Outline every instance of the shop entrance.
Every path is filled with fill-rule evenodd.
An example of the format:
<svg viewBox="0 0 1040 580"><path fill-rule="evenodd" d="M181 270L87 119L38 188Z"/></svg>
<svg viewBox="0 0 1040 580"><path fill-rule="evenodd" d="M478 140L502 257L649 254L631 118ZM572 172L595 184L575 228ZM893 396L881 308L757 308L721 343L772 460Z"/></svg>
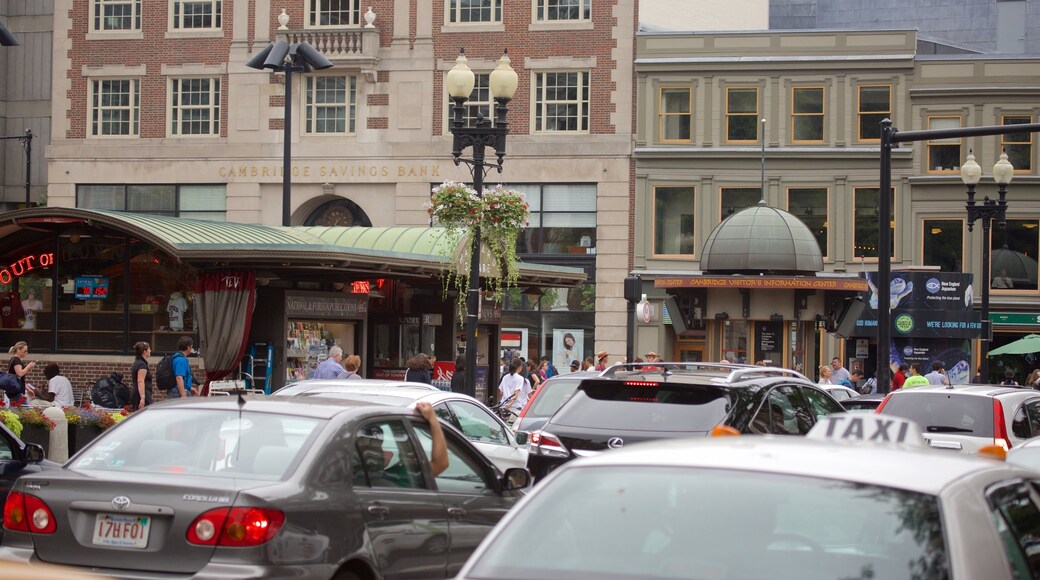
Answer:
<svg viewBox="0 0 1040 580"><path fill-rule="evenodd" d="M334 346L338 346L344 351L344 359L351 354L358 354L356 322L334 322L310 320L289 320L287 332L286 369L286 383L312 378L318 364L328 358L329 349Z"/></svg>

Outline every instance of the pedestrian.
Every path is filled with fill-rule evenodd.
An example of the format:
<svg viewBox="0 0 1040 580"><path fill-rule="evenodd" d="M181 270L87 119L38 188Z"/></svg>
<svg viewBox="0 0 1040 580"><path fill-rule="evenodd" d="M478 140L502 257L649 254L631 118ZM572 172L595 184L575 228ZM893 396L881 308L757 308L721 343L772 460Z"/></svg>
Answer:
<svg viewBox="0 0 1040 580"><path fill-rule="evenodd" d="M553 363L548 355L544 355L541 360L545 366L545 379L551 378L560 374L557 368Z"/></svg>
<svg viewBox="0 0 1040 580"><path fill-rule="evenodd" d="M858 368L854 368L850 373L850 377L841 383L841 385L858 391L859 387L858 386L861 379L862 381L863 371Z"/></svg>
<svg viewBox="0 0 1040 580"><path fill-rule="evenodd" d="M948 385L950 380L945 376L942 362L936 361L932 363L932 371L926 374L925 377L928 380L929 384L936 385Z"/></svg>
<svg viewBox="0 0 1040 580"><path fill-rule="evenodd" d="M834 357L831 362L832 375L831 378L833 384L841 384L850 377L850 372L843 367L840 357Z"/></svg>
<svg viewBox="0 0 1040 580"><path fill-rule="evenodd" d="M329 350L328 357L317 366L313 375L313 379L346 379L348 374L341 363L343 356L342 348L338 346L332 346Z"/></svg>
<svg viewBox="0 0 1040 580"><path fill-rule="evenodd" d="M597 371L605 371L607 367L608 359L608 354L606 350L601 350L596 353L596 364L594 368Z"/></svg>
<svg viewBox="0 0 1040 580"><path fill-rule="evenodd" d="M358 372L361 365L361 360L359 356L355 354L352 354L345 359L343 363L346 373L345 378L349 380L360 380L363 378Z"/></svg>
<svg viewBox="0 0 1040 580"><path fill-rule="evenodd" d="M187 336L183 336L178 340L177 347L177 352L174 353L171 360L174 377L176 384L175 388L167 390L167 398L182 398L192 396L198 394L193 384L193 378L187 357L193 349L193 341L191 337Z"/></svg>
<svg viewBox="0 0 1040 580"><path fill-rule="evenodd" d="M131 369L131 376L132 390L130 402L131 409L140 409L154 402L153 395L152 374L147 360L151 353L151 349L149 343L141 341L134 344L135 360Z"/></svg>
<svg viewBox="0 0 1040 580"><path fill-rule="evenodd" d="M503 376L499 386L499 398L501 410L509 412L507 422L512 423L526 404L531 391L531 384L519 373L524 364L520 359L513 359L510 364L509 373Z"/></svg>
<svg viewBox="0 0 1040 580"><path fill-rule="evenodd" d="M464 356L458 356L455 361L455 368L452 375L450 386L451 392L458 393L466 393L465 376L466 362Z"/></svg>
<svg viewBox="0 0 1040 580"><path fill-rule="evenodd" d="M999 385L1006 386L1020 386L1018 382L1015 380L1014 373L1013 369L1006 369L1004 373L1004 380Z"/></svg>
<svg viewBox="0 0 1040 580"><path fill-rule="evenodd" d="M586 369L581 369L581 362L580 364L578 360L571 360L570 363L569 368L570 366L570 372L577 372L580 370L584 370Z"/></svg>
<svg viewBox="0 0 1040 580"><path fill-rule="evenodd" d="M645 358L646 362L651 363L655 363L660 361L660 357L655 351L650 351L645 354ZM650 365L652 366L644 366L641 370L648 371L656 371L661 370L661 367Z"/></svg>
<svg viewBox="0 0 1040 580"><path fill-rule="evenodd" d="M893 375L892 380L892 390L897 390L903 387L909 374L909 365L905 362L899 364L896 371Z"/></svg>
<svg viewBox="0 0 1040 580"><path fill-rule="evenodd" d="M833 373L831 367L826 365L821 365L819 368L819 378L818 385L833 385L832 379Z"/></svg>
<svg viewBox="0 0 1040 580"><path fill-rule="evenodd" d="M1028 376L1025 385L1026 387L1034 389L1040 389L1040 369L1034 369Z"/></svg>
<svg viewBox="0 0 1040 580"><path fill-rule="evenodd" d="M527 371L527 379L530 383L532 392L538 389L542 382L542 378L538 369L534 361L529 361L526 363Z"/></svg>
<svg viewBox="0 0 1040 580"><path fill-rule="evenodd" d="M405 375L405 381L423 383L432 385L431 367L429 363L429 357L424 353L420 352L406 362L407 369Z"/></svg>
<svg viewBox="0 0 1040 580"><path fill-rule="evenodd" d="M44 370L44 375L47 380L46 386L44 390L37 390L36 396L40 399L54 403L54 405L62 407L70 407L74 405L74 396L71 382L65 377L61 375L59 366L55 363L49 363Z"/></svg>
<svg viewBox="0 0 1040 580"><path fill-rule="evenodd" d="M920 363L915 362L910 365L910 376L908 376L902 386L904 388L921 386L925 386L929 384L928 379L921 374L921 367Z"/></svg>
<svg viewBox="0 0 1040 580"><path fill-rule="evenodd" d="M26 382L25 378L28 373L38 365L36 361L26 363L22 361L28 355L28 344L24 341L19 341L9 349L9 354L13 355L10 359L7 372L13 374L19 381L21 385L21 393L23 397L26 389ZM12 397L11 404L19 404Z"/></svg>
<svg viewBox="0 0 1040 580"><path fill-rule="evenodd" d="M587 371L593 368L593 361L592 357L586 357L583 361L581 365L581 371Z"/></svg>

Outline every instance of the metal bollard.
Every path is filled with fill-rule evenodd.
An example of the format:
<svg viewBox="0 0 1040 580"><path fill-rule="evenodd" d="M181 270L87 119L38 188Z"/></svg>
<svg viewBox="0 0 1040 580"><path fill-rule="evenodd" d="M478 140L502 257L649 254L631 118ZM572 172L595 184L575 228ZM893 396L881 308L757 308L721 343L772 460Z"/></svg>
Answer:
<svg viewBox="0 0 1040 580"><path fill-rule="evenodd" d="M60 463L66 462L69 458L68 439L68 430L69 426L63 410L59 407L49 407L43 410L43 415L55 422L55 428L50 432L49 451L47 459Z"/></svg>

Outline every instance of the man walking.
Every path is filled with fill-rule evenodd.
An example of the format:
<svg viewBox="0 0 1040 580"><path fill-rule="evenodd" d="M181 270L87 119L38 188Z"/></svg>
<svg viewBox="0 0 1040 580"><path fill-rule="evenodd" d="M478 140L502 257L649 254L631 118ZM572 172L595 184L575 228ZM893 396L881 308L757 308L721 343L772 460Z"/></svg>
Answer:
<svg viewBox="0 0 1040 580"><path fill-rule="evenodd" d="M921 375L921 368L920 363L915 362L910 365L910 375L903 384L903 388L906 388L920 386L925 386L929 384L929 382L927 378Z"/></svg>
<svg viewBox="0 0 1040 580"><path fill-rule="evenodd" d="M341 362L343 355L342 347L334 346L329 349L329 355L327 359L319 364L316 368L313 377L315 379L337 379L346 378L348 374Z"/></svg>
<svg viewBox="0 0 1040 580"><path fill-rule="evenodd" d="M831 380L833 384L840 384L849 379L850 375L849 371L844 368L839 357L834 357L831 362L832 372Z"/></svg>
<svg viewBox="0 0 1040 580"><path fill-rule="evenodd" d="M183 398L199 394L193 386L193 378L189 362L187 357L193 349L193 341L191 337L183 336L178 340L177 349L179 351L172 356L171 361L176 387L167 391L167 398Z"/></svg>

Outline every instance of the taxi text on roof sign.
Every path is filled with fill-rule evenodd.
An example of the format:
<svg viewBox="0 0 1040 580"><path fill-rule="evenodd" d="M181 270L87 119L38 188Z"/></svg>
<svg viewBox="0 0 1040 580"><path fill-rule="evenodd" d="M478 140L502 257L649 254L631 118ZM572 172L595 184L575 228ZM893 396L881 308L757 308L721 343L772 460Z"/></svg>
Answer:
<svg viewBox="0 0 1040 580"><path fill-rule="evenodd" d="M884 443L923 447L927 445L921 433L921 428L915 422L902 418L890 416L850 414L837 414L824 417L808 433L807 438L819 440L835 440L870 443Z"/></svg>

